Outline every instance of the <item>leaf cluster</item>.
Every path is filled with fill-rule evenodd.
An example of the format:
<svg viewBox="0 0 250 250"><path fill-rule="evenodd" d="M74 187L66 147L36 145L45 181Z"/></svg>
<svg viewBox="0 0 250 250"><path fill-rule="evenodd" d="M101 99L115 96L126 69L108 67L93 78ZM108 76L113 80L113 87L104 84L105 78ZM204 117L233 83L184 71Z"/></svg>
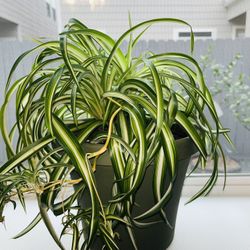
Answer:
<svg viewBox="0 0 250 250"><path fill-rule="evenodd" d="M76 19L71 19L57 41L40 42L38 46L22 54L13 65L5 89L5 96L0 113L0 128L5 143L8 160L0 169L0 212L11 197L16 195L25 209L25 193L35 193L40 211L28 227L15 237L19 237L30 231L40 220L44 221L51 235L60 248L64 248L52 225L48 216L48 210L52 211L56 216L63 215L63 229L61 235L72 234L72 249L89 249L96 236L100 236L107 249L118 249L116 227L119 222L126 226L135 248L136 244L133 234L133 227L137 225L141 227L148 226L144 220L158 213L163 217L163 222L168 223L167 215L162 209L170 197L177 170L176 165L178 154L176 147L176 127L182 136L189 136L199 152L199 162L205 163L208 157L214 159L214 170L206 184L191 200L208 193L216 182L218 174L218 155L223 154L219 141L220 133L230 140L227 134L228 130L223 128L217 115L212 97L205 83L201 69L192 56L176 52L166 52L158 55L150 52L134 57L133 52L139 39L151 25L161 22L167 23L172 22L188 26L191 30L191 52L194 44L192 28L185 21L169 18L158 18L132 26L116 41L104 33L87 27ZM99 156L107 152L110 156L114 173L112 197L108 202L103 202L97 189L95 173ZM132 215L136 193L143 181L145 172L149 166L154 167L154 173L152 177L152 190L155 200L154 206L135 218ZM16 81L12 81L15 70L25 57L35 53L36 57L29 73ZM7 108L13 95L15 99L16 119L10 130L7 124ZM76 200L85 196L90 197L90 205L86 208L77 205ZM87 152L84 143L101 144L101 148L95 152ZM125 54L119 47L126 38L130 39ZM68 186L75 186L67 195L63 195ZM137 30L141 31L134 38L133 35ZM77 178L72 178L73 173L77 173ZM170 179L166 186L165 179Z"/></svg>

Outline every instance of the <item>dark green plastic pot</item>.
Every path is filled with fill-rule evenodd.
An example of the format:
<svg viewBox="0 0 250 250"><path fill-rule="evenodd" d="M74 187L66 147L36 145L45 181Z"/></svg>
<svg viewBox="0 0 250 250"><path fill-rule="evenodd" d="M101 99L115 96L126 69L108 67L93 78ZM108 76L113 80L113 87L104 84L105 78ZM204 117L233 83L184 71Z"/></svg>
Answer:
<svg viewBox="0 0 250 250"><path fill-rule="evenodd" d="M176 218L179 202L184 181L188 165L192 154L194 154L196 150L191 140L188 137L176 140L177 146L178 159L177 168L177 174L174 182L172 195L164 208L165 211L172 228L163 222L155 224L147 228L134 228L134 233L139 250L166 250L173 240L174 235ZM107 201L111 199L111 190L113 182L113 170L108 153L106 153L98 159L97 171L95 173L97 184L97 188L103 201ZM135 217L154 205L154 202L152 190L152 185L153 165L148 167L143 183L136 194L136 198L135 202L139 205L134 207L133 214ZM120 240L117 240L117 244L121 250L133 250L134 248L124 225L120 224L115 231L119 233ZM102 145L85 144L84 147L87 152L93 152L98 150ZM102 240L98 237L97 238L90 249L97 250L101 250L103 246ZM85 193L83 200L78 202L84 207L89 204ZM150 222L153 219L157 220L161 219L160 215L156 215L150 218Z"/></svg>

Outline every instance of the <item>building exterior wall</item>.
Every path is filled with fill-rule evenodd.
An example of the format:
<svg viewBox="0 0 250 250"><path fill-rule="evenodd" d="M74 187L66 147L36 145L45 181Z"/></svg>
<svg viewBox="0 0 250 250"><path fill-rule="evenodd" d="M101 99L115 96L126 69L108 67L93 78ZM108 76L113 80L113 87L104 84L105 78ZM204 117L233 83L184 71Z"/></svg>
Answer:
<svg viewBox="0 0 250 250"><path fill-rule="evenodd" d="M239 19L240 16L242 21L241 25L244 26L245 32L245 37L250 37L250 1L248 0L227 0L225 4L227 11L227 16L228 20L234 24L235 22L235 20Z"/></svg>
<svg viewBox="0 0 250 250"><path fill-rule="evenodd" d="M232 28L230 23L228 22L226 9L224 5L224 0L211 0L207 1L201 0L154 0L156 1L148 0L129 0L125 1L109 0L90 1L86 0L61 0L61 10L62 24L67 23L68 19L72 17L78 18L88 26L92 28L98 29L106 32L113 37L116 38L124 31L128 28L128 11L131 11L132 20L133 24L149 19L163 17L173 17L182 19L188 22L193 26L194 30L213 30L215 35L213 38L231 38ZM170 24L166 25L161 24L152 28L151 31L146 33L144 37L146 39L153 39L157 40L166 39L174 39L175 37L176 30L183 29L183 26ZM94 2L97 3L96 6L89 4Z"/></svg>
<svg viewBox="0 0 250 250"><path fill-rule="evenodd" d="M55 36L57 32L57 22L53 19L52 7L51 10L51 15L49 18L47 11L47 1L43 0L18 0L12 1L0 0L0 23L4 26L4 22L7 22L6 26L11 24L17 26L17 32L16 36L12 37L13 38L23 40L29 40L32 38L36 38L41 36L46 37ZM0 36L1 38L1 28L0 30ZM2 31L4 31L3 27Z"/></svg>
<svg viewBox="0 0 250 250"><path fill-rule="evenodd" d="M250 1L248 0L232 0L228 2L226 0L225 5L227 9L227 17L229 20L234 18L240 15L250 9Z"/></svg>

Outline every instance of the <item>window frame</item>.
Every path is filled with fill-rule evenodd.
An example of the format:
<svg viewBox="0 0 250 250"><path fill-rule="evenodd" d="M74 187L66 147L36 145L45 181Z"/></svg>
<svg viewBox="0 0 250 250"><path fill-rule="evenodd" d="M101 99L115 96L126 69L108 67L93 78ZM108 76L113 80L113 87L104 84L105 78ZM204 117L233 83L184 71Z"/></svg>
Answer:
<svg viewBox="0 0 250 250"><path fill-rule="evenodd" d="M245 32L246 28L245 25L233 25L232 28L232 39L235 40L233 39L237 39L240 37L236 37L236 33L237 29L244 29Z"/></svg>
<svg viewBox="0 0 250 250"><path fill-rule="evenodd" d="M219 174L218 179L215 185L209 195L212 196L249 196L250 194L250 173L240 173L236 174L227 174L226 181L226 185L224 189L224 174ZM195 174L191 176L186 178L185 181L182 192L182 195L190 197L196 194L204 185L209 178L209 174Z"/></svg>
<svg viewBox="0 0 250 250"><path fill-rule="evenodd" d="M211 37L195 37L195 39L200 40L206 40L210 39L215 40L217 37L217 29L215 28L194 28L193 30L194 34L196 32L211 32ZM181 37L178 35L182 32L189 32L190 34L190 30L185 28L178 28L173 30L173 37L175 41L180 40L184 41L190 39L189 37Z"/></svg>

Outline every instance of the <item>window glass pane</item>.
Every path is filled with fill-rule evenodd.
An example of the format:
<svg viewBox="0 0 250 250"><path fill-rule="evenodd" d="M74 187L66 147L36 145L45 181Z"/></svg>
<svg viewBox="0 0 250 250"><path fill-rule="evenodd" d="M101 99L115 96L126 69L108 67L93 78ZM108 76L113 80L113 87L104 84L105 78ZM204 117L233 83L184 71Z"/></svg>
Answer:
<svg viewBox="0 0 250 250"><path fill-rule="evenodd" d="M235 37L238 38L244 38L245 36L245 28L236 28L236 32Z"/></svg>
<svg viewBox="0 0 250 250"><path fill-rule="evenodd" d="M11 80L11 84L37 69L37 65L49 60L51 64L45 65L40 73L27 79L27 86L20 82L20 88L14 92L6 111L7 129L13 142L13 149L6 150L3 137L0 132L0 168L18 149L27 144L17 137L18 131L28 143L37 139L36 131L43 139L52 134L49 121L44 111L46 96L57 85L52 103L57 102L60 106L52 105L52 112L59 116L63 113L67 120L66 125L76 136L83 135L79 130L88 125L90 135L103 143L109 135L117 153L116 145L122 145L122 153L116 159L112 157L112 163L121 163L110 186L114 195L114 200L122 199L131 183L136 190L140 174L134 170L139 162L133 156L143 151L130 137L137 124L129 119L127 113L123 116L106 115L109 111L116 112L107 104L112 102L124 109L123 100L105 99L103 87L105 77L114 86L106 96L112 91L119 91L116 97L126 88L126 84L135 76L135 82L144 90L139 93L135 87L130 93L136 100L145 95L141 92L156 88L152 77L141 84L138 74L149 76L152 72L151 63L156 61L152 53L168 55L161 63L169 65L168 72L160 66L156 69L161 75L158 79L165 84L163 91L167 92L164 102L165 111L163 119L171 122L168 111L175 106L175 98L170 98L169 85L179 92L178 98L185 104L190 86L200 84L204 80L215 102L215 108L223 126L230 131L229 135L235 147L222 138L220 147L224 150L228 176L226 190L232 196L249 196L250 170L250 0L99 0L0 0L0 108L3 104L5 96L5 86L11 69L16 59L23 53L46 41L54 41L35 51L43 52L39 58L36 53L28 55L18 66ZM22 202L23 196L20 191L28 194L27 208L31 207L34 216L22 224L13 219L13 232L8 234L8 239L12 238L29 224L33 225L38 222L41 214L48 227L52 218L51 241L42 240L48 236L43 223L39 223L42 235L38 234L39 242L34 238L25 237L24 246L7 239L2 243L2 235L0 231L0 249L25 249L29 243L33 244L30 249L78 249L77 242L83 242L77 238L96 231L109 244L111 249L117 248L111 241L112 235L120 245L119 233L110 234L113 219L120 223L119 217L112 216L113 211L123 214L130 209L130 197L123 203L110 202L109 206L101 206L95 187L89 188L79 178L72 180L69 175L75 169L72 156L78 161L83 160L82 155L74 153L69 157L62 146L55 154L55 158L49 157L41 160L41 155L55 150L52 142L31 159L20 163L12 173L14 183L5 178L10 176L0 174L0 228L6 216L6 228L10 227L6 212L12 213L18 199ZM158 205L131 221L139 225L154 224L152 214L159 209L159 204L165 204L169 200L172 183L164 191L157 183L166 184L166 179L173 175L173 183L176 183L176 172L166 171L166 178L157 170L151 176L155 179L152 184L155 201L159 201ZM115 43L128 28L146 20L159 18L181 19L192 26L195 43L193 53L190 48L191 31L189 26L178 23L164 23L145 26L126 38L120 47L125 56L121 56L119 49L104 76L102 67L109 61L107 58ZM185 184L187 196L194 195L196 191L200 190L214 171L214 162L208 158L206 169L196 154L192 158L188 168L191 178L187 178ZM90 34L69 35L67 39L70 55L63 51L64 43L56 43L64 31L68 28L67 24L72 17L84 24L82 32L88 27L98 37L90 38ZM224 187L224 158L220 155L218 161L219 178L214 190L216 195L225 196ZM96 209L78 209L77 203L80 193L87 194L88 203L97 201ZM111 126L108 119L112 116L115 121L128 121L133 130L131 134L122 131L123 126ZM40 119L32 119L33 108L24 111L24 107L32 98L41 95L41 100L32 102L34 107L42 107L36 115ZM55 73L54 65L59 65L66 73L59 81L52 81L50 75ZM91 168L95 170L96 157L92 157L90 165L85 172L90 175L86 178L90 185L94 185ZM61 238L61 228L67 235L63 241L66 247L56 246L52 239ZM21 114L17 117L15 96L21 92L25 98L18 108ZM81 222L98 216L98 226L93 222L90 229ZM24 123L16 127L16 118L22 120L23 116L27 118L36 130ZM183 71L171 72L179 64L184 63L192 68L187 73L185 66ZM215 124L209 128L202 119L196 127L215 131ZM156 97L150 92L146 98L151 101L153 108L157 107ZM201 67L196 67L196 63L188 58L184 60L179 58L182 53L192 56ZM105 33L108 42L102 50L103 41L96 30ZM168 223L169 216L162 208L160 217ZM40 198L41 212L33 209ZM37 200L29 199L30 191L37 194ZM189 112L190 105L186 110L181 104L177 106L183 112ZM113 131L124 135L124 140L117 138ZM55 224L53 213L62 215ZM158 155L156 159L162 164L166 161ZM130 224L130 217L126 216L121 219ZM194 92L193 99L199 103L201 101ZM101 125L93 133L91 129L97 124ZM183 137L183 131L178 131L175 136ZM130 38L137 42L129 47ZM150 123L146 117L143 129ZM172 131L179 128L177 123L172 126ZM68 190L72 190L76 187L71 198ZM77 29L80 23L75 23L72 29ZM14 217L24 218L24 212ZM210 122L214 118L208 114L207 118ZM143 110L142 105L136 104L139 110ZM34 90L33 95L27 94L29 90ZM45 89L38 88L45 85L50 86ZM49 247L44 246L41 241L48 243ZM80 44L81 50L77 49L76 43ZM74 67L69 68L68 59ZM32 147L29 151L33 153L36 148ZM139 207L145 204L134 202ZM173 106L166 107L171 100ZM129 234L133 236L133 230L128 230ZM179 56L171 57L177 51ZM187 84L186 90L180 84ZM86 117L91 119L85 125ZM0 123L0 131L5 128ZM150 141L146 146L146 151L150 146ZM17 202L17 210L22 206ZM9 205L2 209L5 202ZM104 213L110 213L105 219ZM170 228L174 225L170 219ZM97 189L102 188L97 182ZM77 230L77 225L84 226ZM88 248L87 243L81 248ZM38 130L46 124L45 129ZM201 70L203 78L198 74ZM178 79L180 75L185 81ZM117 195L117 191L125 192ZM236 228L232 225L232 233ZM131 73L136 68L136 74ZM59 96L65 91L65 96ZM81 122L75 122L78 117ZM237 241L233 236L231 241ZM131 97L127 94L124 99ZM93 195L88 194L92 189ZM68 206L73 207L69 212ZM206 115L210 111L206 108ZM94 115L97 121L93 122ZM49 214L45 217L47 209ZM207 245L201 240L203 246ZM18 171L22 173L20 178ZM41 80L38 85L37 79Z"/></svg>
<svg viewBox="0 0 250 250"><path fill-rule="evenodd" d="M206 31L202 32L195 32L194 30L194 36L197 37L212 37L212 32L204 32ZM180 38L185 37L190 37L190 32L179 32L179 36Z"/></svg>
<svg viewBox="0 0 250 250"><path fill-rule="evenodd" d="M57 1L53 0L29 1L5 1L0 10L0 81L3 86L6 81L7 76L14 59L22 52L34 46L32 39L39 39L43 37L51 39L57 38L57 34L62 31L68 20L73 17L78 19L89 27L106 33L116 39L129 27L128 14L129 9L133 25L145 20L162 17L181 18L192 25L196 39L194 57L201 64L205 79L213 96L215 97L217 110L221 117L224 126L231 129L231 137L235 145L235 150L223 141L222 146L225 150L229 173L250 173L250 79L250 73L249 69L250 61L250 10L250 2L241 0L237 1L209 1L177 0L173 1L157 0L153 2L149 0L128 1L104 0L63 0ZM141 40L135 48L134 54L138 55L142 50L146 49L160 53L176 51L190 53L189 45L190 31L179 24L161 25L151 26L142 36ZM27 64L20 67L17 76L21 76L28 71L33 59L27 59ZM0 161L4 161L6 157L4 147L1 143L0 152L2 156ZM10 112L9 119L14 119L14 112ZM0 98L1 103L4 97L1 93ZM121 47L126 49L126 42ZM200 168L197 172L204 172ZM30 13L25 15L22 13Z"/></svg>

